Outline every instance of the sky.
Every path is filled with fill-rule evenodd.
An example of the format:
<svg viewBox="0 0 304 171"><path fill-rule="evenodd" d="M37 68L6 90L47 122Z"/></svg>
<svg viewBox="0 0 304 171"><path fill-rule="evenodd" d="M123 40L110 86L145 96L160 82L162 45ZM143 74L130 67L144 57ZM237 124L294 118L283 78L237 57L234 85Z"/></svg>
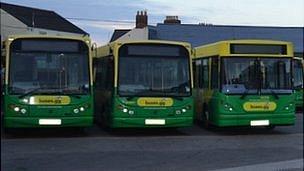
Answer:
<svg viewBox="0 0 304 171"><path fill-rule="evenodd" d="M304 26L304 0L0 0L3 2L55 11L60 15L90 34L93 41L100 45L106 44L111 38L114 29L130 29L135 27L135 16L137 11L142 10L147 10L148 16L148 25L155 25L158 23L162 23L166 15L177 15L183 24L189 24L208 23L216 25L239 25L262 26Z"/></svg>

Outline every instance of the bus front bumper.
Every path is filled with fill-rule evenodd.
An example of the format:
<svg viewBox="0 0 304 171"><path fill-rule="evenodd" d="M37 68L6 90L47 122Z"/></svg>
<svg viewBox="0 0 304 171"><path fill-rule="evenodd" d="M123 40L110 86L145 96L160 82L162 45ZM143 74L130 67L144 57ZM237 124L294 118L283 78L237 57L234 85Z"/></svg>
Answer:
<svg viewBox="0 0 304 171"><path fill-rule="evenodd" d="M166 127L189 127L193 125L193 118L191 117L179 117L177 118L113 118L111 126L113 128L128 128L126 127L133 128L148 128L159 127L157 128Z"/></svg>
<svg viewBox="0 0 304 171"><path fill-rule="evenodd" d="M83 116L79 117L71 117L51 118L47 118L27 117L4 117L4 127L9 128L25 128L44 127L88 127L93 125L93 117Z"/></svg>
<svg viewBox="0 0 304 171"><path fill-rule="evenodd" d="M231 126L268 126L266 125L255 125L252 123L262 122L267 123L268 121L269 125L294 125L295 121L295 113L279 114L256 114L253 113L249 114L222 114L218 115L218 119L217 120L213 122L213 124L220 127Z"/></svg>

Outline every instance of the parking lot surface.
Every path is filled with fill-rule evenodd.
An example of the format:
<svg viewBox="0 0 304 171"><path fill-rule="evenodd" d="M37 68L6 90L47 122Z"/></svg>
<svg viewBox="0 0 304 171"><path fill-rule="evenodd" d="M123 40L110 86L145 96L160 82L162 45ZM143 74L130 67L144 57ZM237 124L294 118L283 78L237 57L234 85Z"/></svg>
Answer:
<svg viewBox="0 0 304 171"><path fill-rule="evenodd" d="M273 130L268 130L264 128L224 128L226 129L215 128L207 130L196 125L190 128L168 129L123 129L109 130L101 128L97 126L85 129L84 131L72 129L40 129L20 130L11 134L1 135L1 170L35 171L36 170L70 170L76 171L85 170L219 170L223 171L238 170L286 170L303 170L303 114L298 112L295 126L287 126L277 127Z"/></svg>

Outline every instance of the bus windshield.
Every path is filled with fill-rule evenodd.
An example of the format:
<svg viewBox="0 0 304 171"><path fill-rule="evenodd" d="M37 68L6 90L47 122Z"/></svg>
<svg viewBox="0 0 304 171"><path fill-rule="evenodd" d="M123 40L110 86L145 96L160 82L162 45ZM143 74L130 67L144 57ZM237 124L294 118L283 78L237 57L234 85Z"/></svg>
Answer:
<svg viewBox="0 0 304 171"><path fill-rule="evenodd" d="M49 92L57 93L59 92L67 94L87 94L89 89L89 72L88 49L82 42L72 41L76 44L69 44L69 41L58 41L54 42L46 40L29 41L25 40L17 40L12 43L11 49L10 62L9 89L10 94L24 94L38 90L39 93L51 93ZM83 46L80 49L79 46Z"/></svg>
<svg viewBox="0 0 304 171"><path fill-rule="evenodd" d="M291 74L291 60L284 58L280 59L276 58L230 58L222 58L222 92L229 94L241 94L245 93L251 94L255 94L259 92L264 93L292 93Z"/></svg>
<svg viewBox="0 0 304 171"><path fill-rule="evenodd" d="M122 96L190 96L190 79L189 54L185 48L177 46L167 46L145 45L127 45L129 46L122 47L120 51L119 70L119 81L118 93Z"/></svg>
<svg viewBox="0 0 304 171"><path fill-rule="evenodd" d="M303 89L303 66L301 60L294 60L294 88L298 90L299 89Z"/></svg>

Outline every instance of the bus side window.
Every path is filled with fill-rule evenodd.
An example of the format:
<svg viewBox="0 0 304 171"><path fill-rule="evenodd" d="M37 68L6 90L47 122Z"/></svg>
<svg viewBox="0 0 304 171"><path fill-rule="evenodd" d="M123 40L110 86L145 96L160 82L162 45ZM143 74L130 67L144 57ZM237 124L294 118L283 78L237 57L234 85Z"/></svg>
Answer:
<svg viewBox="0 0 304 171"><path fill-rule="evenodd" d="M95 59L94 61L95 77L95 85L96 89L101 89L102 83L101 84L102 80L102 71L101 60L103 59Z"/></svg>
<svg viewBox="0 0 304 171"><path fill-rule="evenodd" d="M107 60L105 57L102 61L102 67L101 65L102 69L102 73L101 76L102 74L102 79L101 84L102 90L106 90L107 86L107 75L108 73Z"/></svg>
<svg viewBox="0 0 304 171"><path fill-rule="evenodd" d="M196 73L197 73L196 69L196 65L195 61L192 61L192 68L193 74L193 78L192 78L194 83L194 87L197 88L197 77Z"/></svg>
<svg viewBox="0 0 304 171"><path fill-rule="evenodd" d="M218 71L218 57L212 57L211 60L211 67L212 65L211 70L211 88L214 89L218 89L218 83L219 79L218 81L219 76Z"/></svg>
<svg viewBox="0 0 304 171"><path fill-rule="evenodd" d="M114 85L113 80L114 82L114 61L112 56L108 56L110 57L107 57L106 67L107 67L105 83L106 85L106 89L108 90L112 90L112 89Z"/></svg>
<svg viewBox="0 0 304 171"><path fill-rule="evenodd" d="M105 58L100 58L102 59L97 59L96 62L97 63L96 68L96 88L100 90L105 90L107 86L107 61L106 63L107 59Z"/></svg>
<svg viewBox="0 0 304 171"><path fill-rule="evenodd" d="M202 82L203 80L202 88L208 88L209 82L209 61L208 63L209 59L210 58L206 58L202 60Z"/></svg>
<svg viewBox="0 0 304 171"><path fill-rule="evenodd" d="M203 86L203 80L202 65L202 60L200 59L196 61L196 71L197 79L196 77L197 81L195 82L197 82L197 86L198 88L202 88Z"/></svg>

